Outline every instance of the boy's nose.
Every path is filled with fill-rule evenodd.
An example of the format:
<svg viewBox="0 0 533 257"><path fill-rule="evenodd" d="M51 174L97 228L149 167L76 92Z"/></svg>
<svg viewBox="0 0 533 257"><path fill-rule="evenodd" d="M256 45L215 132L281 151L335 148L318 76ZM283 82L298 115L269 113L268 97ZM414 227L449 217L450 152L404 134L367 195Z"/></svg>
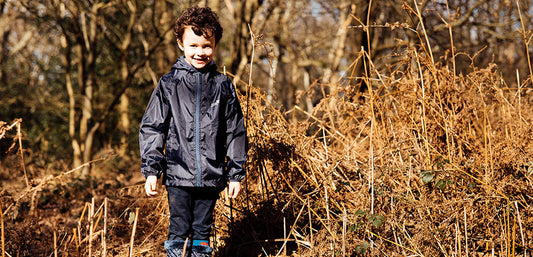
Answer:
<svg viewBox="0 0 533 257"><path fill-rule="evenodd" d="M201 56L205 55L205 50L202 48L198 48L196 52L197 55Z"/></svg>

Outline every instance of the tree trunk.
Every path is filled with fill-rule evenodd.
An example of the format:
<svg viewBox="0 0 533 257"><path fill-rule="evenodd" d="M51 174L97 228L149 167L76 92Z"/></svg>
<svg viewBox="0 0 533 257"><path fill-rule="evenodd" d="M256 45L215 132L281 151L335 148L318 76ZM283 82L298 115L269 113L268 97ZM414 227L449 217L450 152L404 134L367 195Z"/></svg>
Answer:
<svg viewBox="0 0 533 257"><path fill-rule="evenodd" d="M69 100L69 126L68 124L69 135L71 139L71 143L73 150L73 166L78 167L82 165L81 154L81 150L79 142L76 136L76 108L75 110L76 101L72 81L72 65L71 61L72 47L72 42L70 42L64 34L61 37L61 44L65 51L62 62L65 69L65 83Z"/></svg>
<svg viewBox="0 0 533 257"><path fill-rule="evenodd" d="M80 137L83 163L90 163L92 155L94 136L97 128L94 123L93 116L93 92L97 84L96 77L97 33L97 17L99 8L102 7L103 3L97 3L92 6L89 18L89 23L87 27L85 12L81 13L81 24L83 35L83 43L79 48L80 52L79 53L80 56L86 56L86 62L80 62L79 68L80 67L86 66L80 74L82 80L80 85L83 85L82 96L82 117L80 123ZM90 165L86 165L82 170L81 176L86 177L90 175Z"/></svg>
<svg viewBox="0 0 533 257"><path fill-rule="evenodd" d="M137 15L136 14L137 10L136 6L132 1L128 6L131 14L129 19L128 26L124 38L120 47L121 51L121 58L120 62L121 70L121 82L122 80L121 88L126 88L130 75L130 69L128 68L128 64L127 55L132 41L133 35L133 29L137 19L136 20ZM118 153L120 157L125 157L127 153L129 146L130 129L129 106L129 99L126 89L120 97L119 111L120 115L120 132L121 136L119 149ZM163 15L163 19L164 18L169 15Z"/></svg>
<svg viewBox="0 0 533 257"><path fill-rule="evenodd" d="M160 15L160 23L158 26L162 28L162 31L169 31L164 36L164 47L163 51L157 51L157 57L158 55L156 66L158 71L164 70L167 71L169 64L174 62L177 58L178 52L177 42L173 31L174 27L174 18L171 11L174 7L169 4L167 0L159 0L154 3L154 11L159 10L163 11ZM155 80L154 84L158 82ZM156 8L157 5L160 8Z"/></svg>
<svg viewBox="0 0 533 257"><path fill-rule="evenodd" d="M260 12L262 7L259 0L242 0L236 2L236 5L234 13L234 17L236 28L233 45L233 54L230 68L231 72L235 74L234 82L237 83L244 74L246 66L250 61L251 50L253 46L249 42L251 41L250 32L250 28L254 27L253 19L256 13Z"/></svg>
<svg viewBox="0 0 533 257"><path fill-rule="evenodd" d="M331 67L327 67L324 73L323 81L326 83L330 83L333 87L337 83L336 79L332 80L333 77L338 73L339 69L340 62L345 53L345 49L348 27L352 20L352 18L355 13L356 5L352 4L350 0L342 0L339 9L341 15L339 19L339 27L335 36L333 46L330 50L329 56ZM349 8L349 12L346 12L347 8Z"/></svg>

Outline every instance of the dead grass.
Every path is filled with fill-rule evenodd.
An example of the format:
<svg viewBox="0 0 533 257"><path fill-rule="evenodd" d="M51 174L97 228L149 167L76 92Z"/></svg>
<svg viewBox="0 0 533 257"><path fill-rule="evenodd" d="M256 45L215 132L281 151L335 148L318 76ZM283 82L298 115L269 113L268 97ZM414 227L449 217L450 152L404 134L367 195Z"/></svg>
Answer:
<svg viewBox="0 0 533 257"><path fill-rule="evenodd" d="M375 70L372 78L345 78L337 85L315 85L329 88L330 93L309 114L296 107L292 111L305 115L305 120L284 120L286 116L267 106L258 92L253 92L247 105L251 105L249 127L251 141L248 183L255 185L242 205L256 215L264 210L264 203L274 206L271 210L288 219L286 228L279 218L268 225L283 228L283 234L278 230L277 239L288 239L287 244L276 244L279 250L290 244L298 256L320 256L368 254L375 256L464 256L472 255L523 256L533 248L531 234L531 201L532 119L529 80L517 88L510 88L501 81L495 66L480 69L473 66L470 74L456 76L446 67L433 66L430 60L412 52L388 74ZM360 94L357 82L363 79L371 83L374 90ZM264 251L273 256L280 251ZM275 243L263 242L262 247Z"/></svg>
<svg viewBox="0 0 533 257"><path fill-rule="evenodd" d="M532 205L533 147L531 82L527 80L514 89L502 82L495 66L484 68L473 67L470 74L456 75L446 67L441 67L423 53L414 50L386 72L372 69L372 77L344 77L335 84L316 84L314 88L324 88L327 93L311 112L305 112L297 106L285 113L271 106L257 88L250 86L240 100L246 113L250 143L244 194L235 202L222 195L216 209L214 244L217 256L523 256L533 251L533 210ZM143 196L142 182L134 164L127 170L134 176L118 177L116 166L137 161L135 156L132 160L99 159L94 162L97 176L87 181L77 180L75 175L79 168L32 180L21 190L3 186L0 195L3 217L2 252L6 256L66 255L83 256L103 256L103 249L112 256L145 256L162 256L168 219L165 193L150 199ZM3 173L17 173L19 184L24 185L16 165L4 165ZM5 123L1 123L1 136L14 131ZM361 81L366 81L371 90L361 93L359 88ZM370 65L363 52L351 68L363 61ZM16 177L4 174L9 180Z"/></svg>

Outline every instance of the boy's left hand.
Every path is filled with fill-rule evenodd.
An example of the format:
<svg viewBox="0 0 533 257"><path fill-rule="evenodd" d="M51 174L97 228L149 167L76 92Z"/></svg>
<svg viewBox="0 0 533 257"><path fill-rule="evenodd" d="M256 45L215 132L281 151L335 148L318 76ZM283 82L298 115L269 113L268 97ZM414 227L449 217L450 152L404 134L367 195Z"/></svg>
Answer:
<svg viewBox="0 0 533 257"><path fill-rule="evenodd" d="M155 176L148 176L146 179L145 185L145 189L147 196L154 196L158 194L157 187L157 177Z"/></svg>
<svg viewBox="0 0 533 257"><path fill-rule="evenodd" d="M228 191L228 196L233 199L236 198L241 190L241 183L237 181L231 181L229 182Z"/></svg>

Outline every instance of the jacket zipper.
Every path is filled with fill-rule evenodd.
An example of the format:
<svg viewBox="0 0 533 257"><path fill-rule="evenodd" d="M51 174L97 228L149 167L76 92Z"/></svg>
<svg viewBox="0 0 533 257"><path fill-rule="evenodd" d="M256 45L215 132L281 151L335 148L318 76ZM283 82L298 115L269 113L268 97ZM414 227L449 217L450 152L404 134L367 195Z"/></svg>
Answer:
<svg viewBox="0 0 533 257"><path fill-rule="evenodd" d="M196 154L197 176L197 181L196 186L199 187L201 186L201 172L200 151L200 114L201 94L200 73L199 71L197 74L197 85L196 100L195 121L195 148Z"/></svg>

